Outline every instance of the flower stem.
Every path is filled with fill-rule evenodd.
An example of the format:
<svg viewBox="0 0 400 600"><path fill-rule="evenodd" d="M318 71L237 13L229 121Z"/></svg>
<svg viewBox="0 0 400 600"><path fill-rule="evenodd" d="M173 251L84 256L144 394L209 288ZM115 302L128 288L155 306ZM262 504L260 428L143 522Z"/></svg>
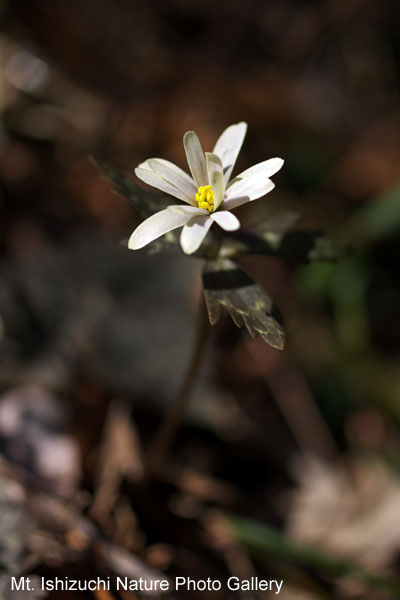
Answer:
<svg viewBox="0 0 400 600"><path fill-rule="evenodd" d="M210 328L206 308L202 298L200 304L197 321L197 325L192 353L181 387L165 419L151 444L147 454L146 465L146 471L148 475L156 473L161 466L185 415L202 360Z"/></svg>

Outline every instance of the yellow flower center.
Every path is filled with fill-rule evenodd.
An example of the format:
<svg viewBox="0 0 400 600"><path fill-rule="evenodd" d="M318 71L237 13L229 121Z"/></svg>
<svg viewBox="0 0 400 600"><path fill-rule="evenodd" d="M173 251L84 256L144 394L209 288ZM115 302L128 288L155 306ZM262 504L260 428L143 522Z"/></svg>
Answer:
<svg viewBox="0 0 400 600"><path fill-rule="evenodd" d="M199 208L208 210L210 212L214 212L214 193L210 184L205 186L201 186L199 187L195 197Z"/></svg>

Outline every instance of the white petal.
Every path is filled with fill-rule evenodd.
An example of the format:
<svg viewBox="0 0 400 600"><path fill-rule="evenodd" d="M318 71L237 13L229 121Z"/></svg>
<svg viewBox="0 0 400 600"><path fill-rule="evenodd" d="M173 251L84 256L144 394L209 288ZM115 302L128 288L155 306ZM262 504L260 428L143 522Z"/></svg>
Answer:
<svg viewBox="0 0 400 600"><path fill-rule="evenodd" d="M193 130L185 133L183 140L187 161L195 183L196 187L204 186L208 184L208 179L205 155L204 154L200 141L197 135Z"/></svg>
<svg viewBox="0 0 400 600"><path fill-rule="evenodd" d="M195 185L193 180L191 176L185 171L173 163L167 160L162 158L157 157L155 158L148 159L142 164L144 165L148 165L148 169L149 167L151 170L150 164L149 166L150 161L154 160L168 167L174 171L174 172L178 173L190 184L195 188ZM197 187L196 190L197 192Z"/></svg>
<svg viewBox="0 0 400 600"><path fill-rule="evenodd" d="M183 227L180 239L181 247L186 254L192 254L198 249L206 236L213 222L209 215L203 215L201 216L194 217Z"/></svg>
<svg viewBox="0 0 400 600"><path fill-rule="evenodd" d="M230 212L222 210L224 211L218 211L211 214L211 219L217 223L221 228L227 231L232 231L236 230L240 228L240 223L236 216Z"/></svg>
<svg viewBox="0 0 400 600"><path fill-rule="evenodd" d="M277 172L281 169L284 163L284 160L276 157L276 158L269 159L255 165L244 171L237 176L229 183L228 187L232 186L233 184L242 179L260 172L262 172L269 178L273 176Z"/></svg>
<svg viewBox="0 0 400 600"><path fill-rule="evenodd" d="M232 171L236 162L237 158L245 137L247 129L247 123L241 121L240 123L232 125L223 132L219 138L214 148L213 153L217 154L221 159L223 166L225 182L228 182Z"/></svg>
<svg viewBox="0 0 400 600"><path fill-rule="evenodd" d="M148 159L138 165L137 168L139 168L149 170L151 171L152 170L149 165L149 160L151 159Z"/></svg>
<svg viewBox="0 0 400 600"><path fill-rule="evenodd" d="M186 224L193 216L193 211L194 207L172 206L154 214L140 224L131 235L128 242L128 248L135 250L145 246L157 238L174 229Z"/></svg>
<svg viewBox="0 0 400 600"><path fill-rule="evenodd" d="M134 170L137 177L147 184L152 186L183 201L192 204L192 197L165 180L158 174L147 168L138 167Z"/></svg>
<svg viewBox="0 0 400 600"><path fill-rule="evenodd" d="M205 209L201 209L196 206L196 207L192 206L180 205L170 205L172 206L168 206L168 210L175 213L176 214L182 214L180 213L190 214L191 216L198 215L208 215L209 211Z"/></svg>
<svg viewBox="0 0 400 600"><path fill-rule="evenodd" d="M250 176L236 182L228 189L225 195L226 197L222 205L224 209L230 210L247 202L260 198L272 190L276 185L261 172Z"/></svg>
<svg viewBox="0 0 400 600"><path fill-rule="evenodd" d="M226 197L229 198L240 196L248 196L252 200L257 198L256 193L266 185L269 190L269 187L272 183L267 174L263 172L257 172L236 181L226 190Z"/></svg>
<svg viewBox="0 0 400 600"><path fill-rule="evenodd" d="M225 190L225 184L223 172L223 168L221 160L216 154L210 153L206 153L206 159L208 174L209 183L214 191L214 206L216 210L219 207L223 199Z"/></svg>
<svg viewBox="0 0 400 600"><path fill-rule="evenodd" d="M181 169L172 163L163 159L154 158L152 159L148 159L147 163L151 170L161 176L168 183L170 183L179 189L193 199L192 204L195 205L195 196L197 192L197 189L191 177Z"/></svg>

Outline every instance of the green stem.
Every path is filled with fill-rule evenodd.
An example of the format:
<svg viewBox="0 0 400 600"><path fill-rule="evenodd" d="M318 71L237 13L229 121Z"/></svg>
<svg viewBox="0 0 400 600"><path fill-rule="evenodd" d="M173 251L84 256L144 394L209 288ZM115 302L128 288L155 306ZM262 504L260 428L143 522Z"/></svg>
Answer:
<svg viewBox="0 0 400 600"><path fill-rule="evenodd" d="M197 322L197 328L192 353L182 385L166 417L149 448L146 461L147 473L154 473L158 471L161 466L185 415L203 357L210 327L209 326L208 317L203 299L201 299L200 304Z"/></svg>

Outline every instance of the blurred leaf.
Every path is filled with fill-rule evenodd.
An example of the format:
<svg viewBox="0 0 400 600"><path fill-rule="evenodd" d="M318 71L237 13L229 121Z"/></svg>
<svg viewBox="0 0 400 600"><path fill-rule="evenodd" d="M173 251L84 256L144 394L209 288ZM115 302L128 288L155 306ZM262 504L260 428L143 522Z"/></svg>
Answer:
<svg viewBox="0 0 400 600"><path fill-rule="evenodd" d="M359 255L350 257L335 265L316 264L299 270L297 276L298 284L304 295L320 300L329 298L333 305L336 324L336 332L344 348L348 350L358 351L365 346L370 338L368 312L366 302L366 295L369 279L368 267L363 258Z"/></svg>
<svg viewBox="0 0 400 600"><path fill-rule="evenodd" d="M254 337L260 335L265 342L278 349L283 349L285 341L285 335L281 323L281 317L277 308L273 301L266 291L257 284L235 263L228 259L217 259L206 263L203 275L204 294L211 324L215 324L221 317L224 308L228 311L233 320L238 327L245 325L250 334Z"/></svg>
<svg viewBox="0 0 400 600"><path fill-rule="evenodd" d="M390 235L400 228L400 184L397 184L396 186L380 197L360 210L355 217L359 224L366 226L369 234L375 238L379 238Z"/></svg>
<svg viewBox="0 0 400 600"><path fill-rule="evenodd" d="M331 293L332 281L335 274L335 270L338 268L337 265L320 263L305 267L301 267L297 270L296 277L298 285L303 294L314 299L320 299Z"/></svg>
<svg viewBox="0 0 400 600"><path fill-rule="evenodd" d="M234 517L228 520L233 527L235 536L238 541L252 550L259 553L264 553L285 559L319 571L333 577L350 577L362 582L371 587L384 590L391 594L393 598L399 598L400 590L400 583L392 578L369 573L351 562L307 545L296 542L277 530L251 520Z"/></svg>
<svg viewBox="0 0 400 600"><path fill-rule="evenodd" d="M115 191L129 202L142 218L144 219L155 213L164 209L168 206L172 204L171 199L165 195L161 196L151 191L146 191L137 185L133 179L107 163L97 158L92 158L93 162L103 175L113 183Z"/></svg>

